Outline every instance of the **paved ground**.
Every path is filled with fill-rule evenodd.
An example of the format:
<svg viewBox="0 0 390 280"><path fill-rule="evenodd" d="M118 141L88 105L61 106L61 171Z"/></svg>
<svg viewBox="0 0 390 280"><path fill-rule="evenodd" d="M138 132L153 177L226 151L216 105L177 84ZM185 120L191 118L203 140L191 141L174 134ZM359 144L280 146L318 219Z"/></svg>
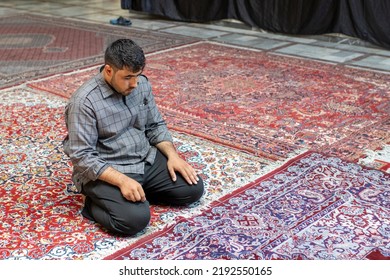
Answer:
<svg viewBox="0 0 390 280"><path fill-rule="evenodd" d="M1 0L0 5L0 16L22 13L29 13L76 19L109 24L109 20L122 16L130 18L133 23L131 28L151 29L152 30L196 37L201 39L226 43L259 49L268 52L319 60L337 64L342 64L354 67L361 67L381 71L390 72L390 51L361 40L337 34L313 36L294 36L271 33L249 27L237 21L231 20L218 21L205 24L201 24L173 21L138 12L130 11L121 9L120 0Z"/></svg>

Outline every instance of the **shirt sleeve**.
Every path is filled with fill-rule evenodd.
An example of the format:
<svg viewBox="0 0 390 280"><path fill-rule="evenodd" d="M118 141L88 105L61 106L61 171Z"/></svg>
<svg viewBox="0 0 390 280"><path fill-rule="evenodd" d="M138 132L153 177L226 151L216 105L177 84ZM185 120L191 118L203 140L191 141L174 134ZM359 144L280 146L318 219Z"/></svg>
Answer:
<svg viewBox="0 0 390 280"><path fill-rule="evenodd" d="M90 103L87 98L86 100L75 100L67 105L65 112L66 124L67 122L68 135L64 146L64 150L71 160L74 168L74 174L77 174L76 183L81 185L83 180L96 180L109 165L106 161L99 157L96 147L98 136L95 115Z"/></svg>
<svg viewBox="0 0 390 280"><path fill-rule="evenodd" d="M161 142L166 141L173 142L173 139L167 127L167 125L160 112L156 104L154 96L152 92L151 87L149 83L147 83L147 88L148 88L146 96L144 99L144 106L148 109L147 121L145 129L145 132L150 144L155 145Z"/></svg>

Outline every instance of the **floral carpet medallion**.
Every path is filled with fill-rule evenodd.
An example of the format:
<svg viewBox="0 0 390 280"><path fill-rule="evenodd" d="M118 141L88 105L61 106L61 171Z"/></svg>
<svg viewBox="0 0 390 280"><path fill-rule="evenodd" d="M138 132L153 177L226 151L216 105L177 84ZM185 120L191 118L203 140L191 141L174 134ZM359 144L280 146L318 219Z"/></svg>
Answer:
<svg viewBox="0 0 390 280"><path fill-rule="evenodd" d="M202 200L188 208L179 208L160 206L151 206L152 217L149 227L138 236L129 238L110 235L96 224L85 219L81 215L82 201L71 181L71 165L62 150L62 141L66 132L63 115L66 99L21 86L0 91L0 215L2 223L0 225L0 259L99 259L138 240L141 236L150 234L167 225L172 224L180 217L190 217L207 208L210 203L278 167L281 163L246 154L205 140L179 133L174 133L175 144L180 154L196 168L205 182L206 191Z"/></svg>
<svg viewBox="0 0 390 280"><path fill-rule="evenodd" d="M194 38L166 33L138 30L103 24L94 24L56 17L48 17L28 14L5 16L0 17L0 88L22 83L29 79L48 76L54 74L99 64L103 59L104 50L110 42L120 38L130 38L138 42L143 48L146 53L161 50L196 41Z"/></svg>
<svg viewBox="0 0 390 280"><path fill-rule="evenodd" d="M341 259L352 260L365 259L374 254L383 258L390 258L390 209L389 196L390 175L376 170L364 168L356 164L345 162L337 158L329 157L316 153L308 152L288 162L281 167L250 184L218 200L206 211L191 218L183 218L173 225L140 240L136 243L111 255L106 259L188 259Z"/></svg>
<svg viewBox="0 0 390 280"><path fill-rule="evenodd" d="M144 72L152 83L157 101L169 125L173 129L198 136L257 155L274 160L286 160L304 150L314 150L354 162L366 157L368 152L381 150L390 143L390 75L301 59L270 54L258 51L205 42L147 55L147 66ZM45 80L29 83L31 87L43 89L59 95L69 97L82 82L97 72L96 68L67 75L62 75ZM384 160L390 163L390 159Z"/></svg>

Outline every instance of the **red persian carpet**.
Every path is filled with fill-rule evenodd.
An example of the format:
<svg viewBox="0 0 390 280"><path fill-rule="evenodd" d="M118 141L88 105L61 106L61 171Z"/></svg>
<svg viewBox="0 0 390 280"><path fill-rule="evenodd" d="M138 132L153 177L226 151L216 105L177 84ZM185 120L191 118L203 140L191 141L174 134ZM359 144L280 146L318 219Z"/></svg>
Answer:
<svg viewBox="0 0 390 280"><path fill-rule="evenodd" d="M288 162L283 166L259 179L213 203L209 209L201 214L191 218L183 218L173 225L139 240L134 244L113 254L105 259L173 259L177 260L200 259L304 259L348 260L374 258L384 259L390 257L390 216L389 189L390 175L375 170L363 168L358 165L316 153L308 152Z"/></svg>
<svg viewBox="0 0 390 280"><path fill-rule="evenodd" d="M204 42L148 54L145 72L154 87L157 102L173 134L178 152L198 170L205 183L206 192L201 201L187 208L151 206L152 219L148 229L134 237L113 236L80 215L82 202L71 181L71 165L63 153L61 142L66 133L63 114L66 101L78 86L98 71L97 66L53 75L0 90L0 239L0 259L166 259L194 258L237 259L241 258L266 259L373 259L389 257L389 196L390 116L390 75L288 57L273 55L258 51ZM160 41L160 51L164 44L179 45L185 41ZM151 48L156 47L148 34Z"/></svg>
<svg viewBox="0 0 390 280"><path fill-rule="evenodd" d="M111 42L119 38L131 38L137 41L144 49L146 53L173 47L195 41L193 38L177 35L173 35L151 31L142 31L132 28L100 24L94 24L72 20L53 17L46 17L34 15L15 15L11 16L1 16L0 21L1 48L0 57L0 88L23 82L32 78L42 77L73 70L82 67L94 65L102 61L105 48Z"/></svg>
<svg viewBox="0 0 390 280"><path fill-rule="evenodd" d="M138 236L129 238L111 235L95 224L83 218L80 213L82 206L82 199L77 193L71 181L71 165L63 152L61 143L65 136L66 130L63 117L64 109L67 100L48 93L30 89L24 86L19 86L0 91L0 240L0 259L99 259L133 243L143 235L147 235L157 231L167 225L173 224L180 217L190 217L207 208L210 203L276 168L279 164L260 157L256 157L218 145L208 141L182 134L174 133L175 144L180 154L194 166L207 184L207 189L201 201L187 208L151 206L151 221L147 229Z"/></svg>
<svg viewBox="0 0 390 280"><path fill-rule="evenodd" d="M355 162L365 158L374 151L381 151L387 155L383 160L376 160L375 155L366 165L385 171L390 168L388 147L390 143L390 75L306 60L269 54L257 51L204 42L153 54L147 56L147 68L145 72L154 87L157 101L171 128L274 160L286 160L304 150L314 150ZM69 97L82 82L97 72L96 68L91 70L67 75L63 75L46 80L30 83L31 87L42 89L61 96Z"/></svg>

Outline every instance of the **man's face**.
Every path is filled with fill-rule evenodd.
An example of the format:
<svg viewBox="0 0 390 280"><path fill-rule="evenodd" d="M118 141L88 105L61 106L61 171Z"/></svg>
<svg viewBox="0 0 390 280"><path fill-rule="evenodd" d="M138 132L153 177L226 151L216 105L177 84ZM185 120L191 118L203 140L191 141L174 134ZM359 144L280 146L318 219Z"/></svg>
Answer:
<svg viewBox="0 0 390 280"><path fill-rule="evenodd" d="M119 93L125 96L129 95L132 91L132 90L136 88L138 84L138 78L142 71L136 72L129 71L131 70L127 68L119 69L115 69L109 65L105 65L104 72L105 80Z"/></svg>

